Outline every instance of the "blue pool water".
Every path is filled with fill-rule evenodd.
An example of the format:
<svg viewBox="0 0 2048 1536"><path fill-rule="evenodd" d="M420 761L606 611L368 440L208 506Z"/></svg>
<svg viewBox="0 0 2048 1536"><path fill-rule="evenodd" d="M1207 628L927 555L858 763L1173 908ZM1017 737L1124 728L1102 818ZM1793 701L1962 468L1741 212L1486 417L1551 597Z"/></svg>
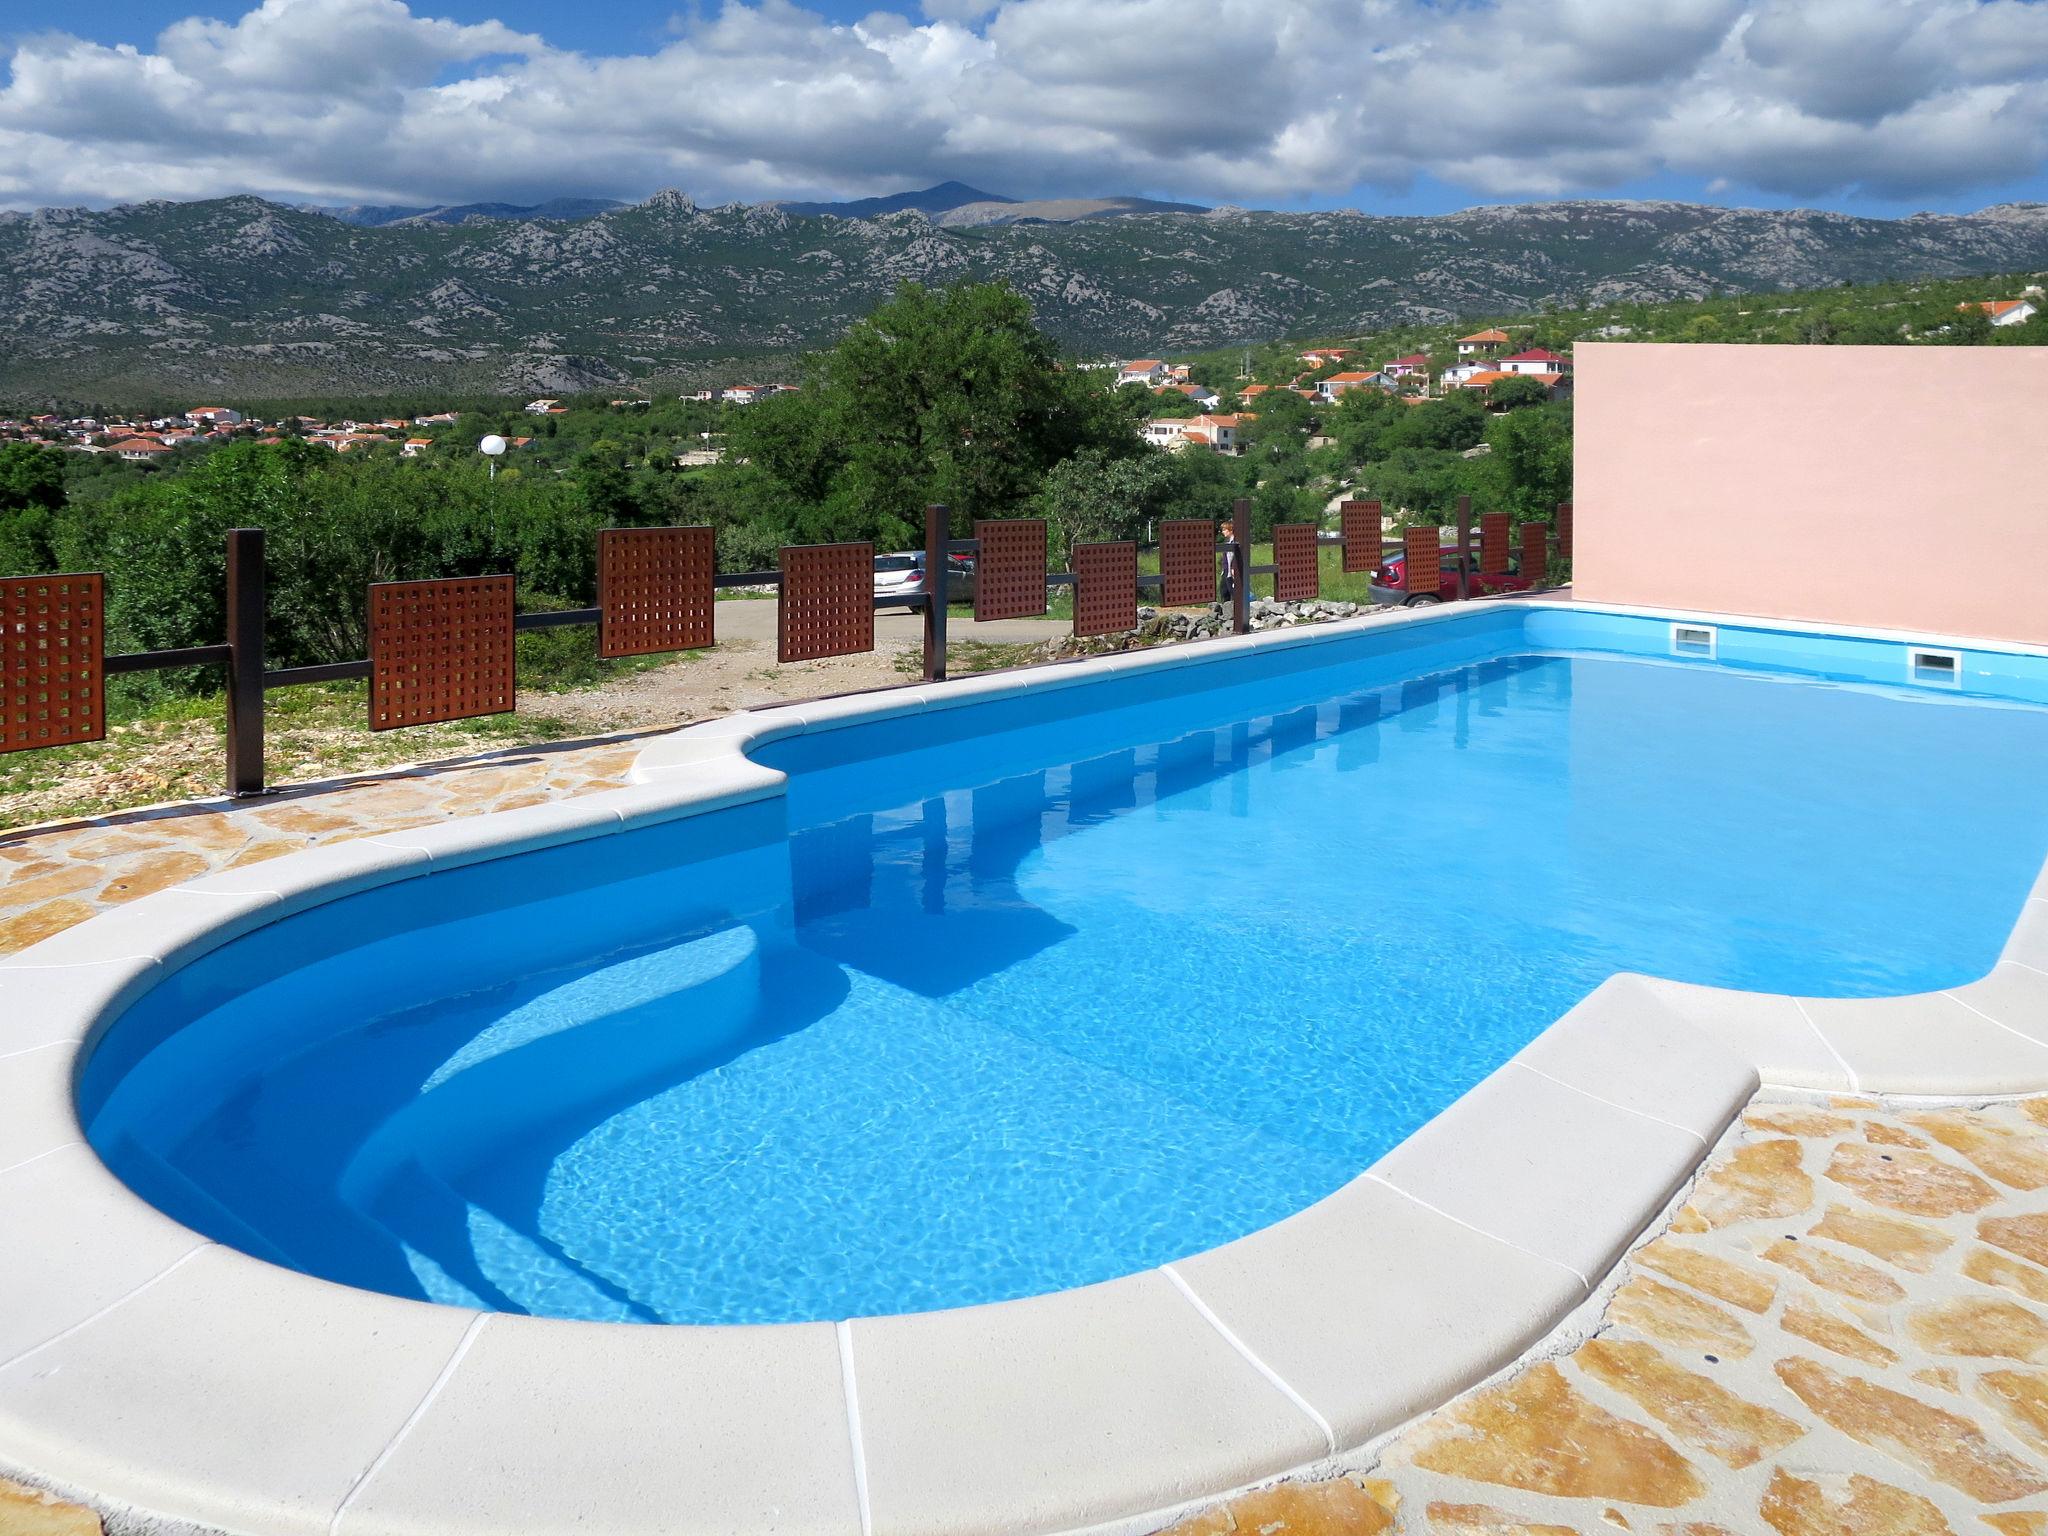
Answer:
<svg viewBox="0 0 2048 1536"><path fill-rule="evenodd" d="M1601 650L1534 650L1514 627L1488 620L1401 656L1340 644L1326 658L1181 669L1142 694L1066 695L795 738L756 754L791 774L787 799L366 893L244 937L144 998L91 1061L83 1092L94 1144L138 1190L184 1221L251 1252L342 1281L450 1302L573 1317L702 1323L833 1318L991 1301L1118 1276L1227 1241L1298 1210L1348 1181L1618 969L1772 992L1878 995L1956 984L1989 968L2048 847L2048 714L2038 704L1805 675L1626 654L1649 630Z"/></svg>

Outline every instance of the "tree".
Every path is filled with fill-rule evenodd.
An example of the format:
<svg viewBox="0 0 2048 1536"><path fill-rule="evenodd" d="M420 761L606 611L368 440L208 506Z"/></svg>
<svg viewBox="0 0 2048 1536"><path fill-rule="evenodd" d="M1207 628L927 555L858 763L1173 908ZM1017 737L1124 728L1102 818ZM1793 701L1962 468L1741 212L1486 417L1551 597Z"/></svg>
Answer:
<svg viewBox="0 0 2048 1536"><path fill-rule="evenodd" d="M975 518L1015 515L1035 496L1048 469L1086 447L1134 453L1136 423L1144 413L1139 401L1109 394L1084 373L1062 371L1053 341L1033 325L1029 303L1005 284L962 285L938 292L906 282L892 299L853 327L821 364L816 387L840 460L828 499L833 524L904 544L917 537L923 503L945 502L963 525Z"/></svg>
<svg viewBox="0 0 2048 1536"><path fill-rule="evenodd" d="M621 455L616 444L599 443L578 457L575 466L575 474L585 507L601 526L631 525L639 520L640 510L629 478L620 461Z"/></svg>
<svg viewBox="0 0 2048 1536"><path fill-rule="evenodd" d="M1438 448L1409 446L1397 449L1390 457L1371 467L1369 489L1391 509L1408 514L1411 521L1439 523L1449 520L1461 495L1476 495L1486 460L1466 460L1458 453Z"/></svg>
<svg viewBox="0 0 2048 1536"><path fill-rule="evenodd" d="M1487 402L1491 406L1507 410L1544 403L1548 397L1548 389L1540 380L1526 375L1512 374L1494 382L1487 389Z"/></svg>
<svg viewBox="0 0 2048 1536"><path fill-rule="evenodd" d="M1558 502L1572 499L1573 469L1572 414L1569 404L1555 403L1511 412L1493 419L1486 436L1492 452L1478 462L1475 495L1483 509L1509 511L1524 520L1547 519Z"/></svg>
<svg viewBox="0 0 2048 1536"><path fill-rule="evenodd" d="M0 576L48 571L55 562L53 543L58 514L65 504L65 455L59 451L28 443L0 444Z"/></svg>
<svg viewBox="0 0 2048 1536"><path fill-rule="evenodd" d="M1136 386L1125 386L1125 390L1138 388L1137 403L1144 414L1157 418L1184 418L1202 414L1204 408L1178 389L1167 388L1155 395Z"/></svg>
<svg viewBox="0 0 2048 1536"><path fill-rule="evenodd" d="M1484 439L1488 420L1484 407L1470 390L1459 390L1443 398L1418 405L1401 407L1402 415L1384 436L1387 449L1416 448L1462 452L1475 446Z"/></svg>
<svg viewBox="0 0 2048 1536"><path fill-rule="evenodd" d="M64 504L65 455L60 451L24 442L0 445L0 514L33 507L53 512Z"/></svg>
<svg viewBox="0 0 2048 1536"><path fill-rule="evenodd" d="M1424 407L1409 407L1377 388L1359 388L1347 391L1333 410L1325 413L1323 424L1325 433L1335 438L1344 462L1352 466L1362 466L1383 456L1388 448L1387 439L1392 429L1406 413Z"/></svg>
<svg viewBox="0 0 2048 1536"><path fill-rule="evenodd" d="M1033 504L1051 467L1090 447L1113 459L1142 452L1136 426L1152 403L1142 391L1108 391L1099 375L1062 368L1053 342L1033 325L1029 303L1001 282L933 290L908 282L815 364L802 390L734 412L723 461L707 477L707 495L724 510L720 549L761 546L738 525L752 521L811 540L869 539L885 547L907 547L922 539L922 506L935 501L951 506L960 533L976 518L1019 515Z"/></svg>
<svg viewBox="0 0 2048 1536"><path fill-rule="evenodd" d="M1151 448L1136 456L1114 456L1091 446L1054 466L1047 474L1035 508L1049 523L1053 558L1066 559L1075 543L1142 538L1150 522L1166 515L1186 515L1174 494L1184 482L1175 462L1206 453L1194 446L1175 454Z"/></svg>

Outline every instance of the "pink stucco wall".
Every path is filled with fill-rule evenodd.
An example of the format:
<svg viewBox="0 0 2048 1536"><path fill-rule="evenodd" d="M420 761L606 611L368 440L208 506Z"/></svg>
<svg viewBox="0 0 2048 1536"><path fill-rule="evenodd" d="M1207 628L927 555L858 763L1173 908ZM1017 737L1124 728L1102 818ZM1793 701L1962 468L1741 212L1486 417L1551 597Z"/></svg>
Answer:
<svg viewBox="0 0 2048 1536"><path fill-rule="evenodd" d="M1588 344L1576 348L1574 591L1579 598L2048 644L2048 348L1756 346Z"/></svg>

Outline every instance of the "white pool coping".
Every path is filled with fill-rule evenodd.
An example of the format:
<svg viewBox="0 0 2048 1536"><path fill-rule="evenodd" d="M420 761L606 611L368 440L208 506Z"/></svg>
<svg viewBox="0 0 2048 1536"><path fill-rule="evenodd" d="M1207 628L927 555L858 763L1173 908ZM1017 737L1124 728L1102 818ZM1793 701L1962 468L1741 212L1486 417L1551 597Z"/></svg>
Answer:
<svg viewBox="0 0 2048 1536"><path fill-rule="evenodd" d="M1103 1284L1013 1302L828 1324L705 1327L598 1324L476 1312L364 1292L270 1265L180 1227L131 1192L86 1145L73 1090L83 1059L110 1021L159 978L253 927L376 884L780 795L784 776L747 758L748 748L781 737L1254 651L1322 643L1369 626L1454 622L1471 609L1444 607L755 711L676 731L642 752L629 788L319 848L201 879L107 913L0 963L0 1461L113 1504L256 1536L472 1536L578 1527L611 1533L786 1532L839 1536L953 1536L1145 1528L1148 1518L1362 1446L1508 1364L1582 1302L1676 1192L1760 1085L1884 1095L1995 1096L2048 1090L2048 874L2036 885L1999 962L1985 978L1945 992L1863 1001L1746 994L1618 974L1349 1185L1297 1215L1221 1248ZM1721 614L1671 617L1815 633L1859 632Z"/></svg>

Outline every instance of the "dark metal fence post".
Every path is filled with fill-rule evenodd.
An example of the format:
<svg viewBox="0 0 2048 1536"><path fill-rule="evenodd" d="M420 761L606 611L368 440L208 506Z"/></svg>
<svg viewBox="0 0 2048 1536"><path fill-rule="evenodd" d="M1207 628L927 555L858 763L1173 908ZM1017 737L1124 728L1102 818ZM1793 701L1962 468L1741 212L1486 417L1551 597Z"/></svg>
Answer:
<svg viewBox="0 0 2048 1536"><path fill-rule="evenodd" d="M234 529L227 534L226 635L229 652L227 699L227 788L233 796L257 795L264 792L264 637L266 602L264 534L262 529Z"/></svg>
<svg viewBox="0 0 2048 1536"><path fill-rule="evenodd" d="M942 504L927 505L925 546L926 594L924 637L924 677L926 681L943 680L947 674L947 627L950 592L950 509Z"/></svg>
<svg viewBox="0 0 2048 1536"><path fill-rule="evenodd" d="M1457 594L1460 601L1470 597L1470 588L1468 567L1471 526L1471 497L1461 495L1457 501Z"/></svg>
<svg viewBox="0 0 2048 1536"><path fill-rule="evenodd" d="M1252 544L1251 531L1252 521L1251 502L1241 497L1234 502L1232 528L1233 536L1227 556L1233 564L1233 631L1238 634L1248 634L1251 628L1250 615L1251 559Z"/></svg>

